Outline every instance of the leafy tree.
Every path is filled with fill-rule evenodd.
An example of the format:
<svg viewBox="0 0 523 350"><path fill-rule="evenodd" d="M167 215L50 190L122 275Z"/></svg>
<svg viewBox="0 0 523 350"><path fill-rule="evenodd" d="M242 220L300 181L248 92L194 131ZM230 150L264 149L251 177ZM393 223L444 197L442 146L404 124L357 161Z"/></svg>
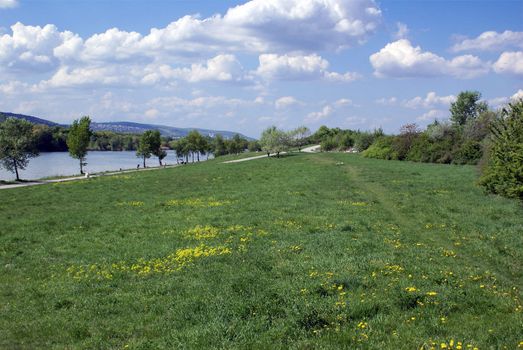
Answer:
<svg viewBox="0 0 523 350"><path fill-rule="evenodd" d="M91 135L90 125L91 121L88 116L84 116L79 120L75 120L71 126L68 135L67 140L67 144L70 156L74 158L79 160L80 166L80 173L84 175L83 168L87 163L85 162Z"/></svg>
<svg viewBox="0 0 523 350"><path fill-rule="evenodd" d="M162 148L162 141L160 132L158 130L154 130L151 134L151 138L150 138L152 154L157 157L159 161L159 165L162 166L162 161L167 155L166 151Z"/></svg>
<svg viewBox="0 0 523 350"><path fill-rule="evenodd" d="M307 139L310 135L310 129L305 126L300 126L290 132L290 139L292 140L292 144L298 148L298 151L301 151L301 148L307 143Z"/></svg>
<svg viewBox="0 0 523 350"><path fill-rule="evenodd" d="M480 101L481 97L481 93L474 91L462 91L458 96L455 102L451 103L450 110L451 115L450 119L454 125L459 126L463 126L467 121L471 119L475 119L478 115L488 110L488 106L486 102Z"/></svg>
<svg viewBox="0 0 523 350"><path fill-rule="evenodd" d="M400 130L400 134L395 138L393 146L394 149L397 154L397 158L401 160L405 159L412 146L412 145L420 133L419 127L414 123L408 124L402 126Z"/></svg>
<svg viewBox="0 0 523 350"><path fill-rule="evenodd" d="M251 152L256 152L261 151L261 146L259 142L257 141L250 141L248 144L248 150Z"/></svg>
<svg viewBox="0 0 523 350"><path fill-rule="evenodd" d="M222 135L218 134L217 134L213 142L213 152L215 157L217 157L222 156L227 154L227 147L224 139Z"/></svg>
<svg viewBox="0 0 523 350"><path fill-rule="evenodd" d="M146 159L152 157L150 156L159 149L161 144L161 140L159 136L159 131L155 130L146 130L142 135L139 142L138 148L136 153L137 157L143 158L143 167L146 168Z"/></svg>
<svg viewBox="0 0 523 350"><path fill-rule="evenodd" d="M287 133L283 131L276 128L276 126L271 126L263 131L260 140L260 144L262 145L262 149L270 156L270 153L276 153L277 157L279 157L280 153L288 149L289 143L289 137Z"/></svg>
<svg viewBox="0 0 523 350"><path fill-rule="evenodd" d="M523 98L517 102L510 104L502 110L501 117L494 122L491 127L491 142L488 153L488 159L479 183L484 186L488 192L499 194L507 197L523 199Z"/></svg>
<svg viewBox="0 0 523 350"><path fill-rule="evenodd" d="M0 160L2 165L9 171L15 173L17 182L20 180L19 173L19 169L23 170L28 164L30 159L38 155L38 151L35 146L33 131L33 125L26 120L14 118L7 118L4 122L0 123Z"/></svg>

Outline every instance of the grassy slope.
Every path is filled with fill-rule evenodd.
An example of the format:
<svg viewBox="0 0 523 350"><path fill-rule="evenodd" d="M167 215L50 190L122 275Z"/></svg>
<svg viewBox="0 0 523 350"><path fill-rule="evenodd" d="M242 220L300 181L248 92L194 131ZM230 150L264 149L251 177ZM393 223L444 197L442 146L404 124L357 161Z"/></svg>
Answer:
<svg viewBox="0 0 523 350"><path fill-rule="evenodd" d="M0 209L0 348L134 348L139 349L184 347L247 348L321 348L430 348L432 343L459 341L481 348L515 348L522 339L523 319L521 305L523 278L523 210L518 203L500 198L484 196L476 186L474 168L363 159L352 154L315 154L222 165L216 160L184 167L1 192ZM187 232L201 224L217 228L212 229ZM200 253L181 249L201 246ZM167 258L177 251L179 259ZM185 199L166 205L172 199Z"/></svg>

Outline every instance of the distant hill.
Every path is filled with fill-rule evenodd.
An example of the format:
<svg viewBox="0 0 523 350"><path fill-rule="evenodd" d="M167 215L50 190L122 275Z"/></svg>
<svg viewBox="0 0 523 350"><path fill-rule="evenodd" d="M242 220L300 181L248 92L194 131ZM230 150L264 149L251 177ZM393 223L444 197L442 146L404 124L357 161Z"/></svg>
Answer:
<svg viewBox="0 0 523 350"><path fill-rule="evenodd" d="M41 124L49 126L60 126L60 124L47 120L31 116L25 115L6 112L0 112L0 122L4 121L7 118L12 117L20 119L24 119L32 123L37 124Z"/></svg>
<svg viewBox="0 0 523 350"><path fill-rule="evenodd" d="M196 130L205 136L214 137L219 134L226 138L231 138L237 133L231 131L215 130L195 128L180 128L160 125L129 122L121 121L123 122L91 122L91 129L94 131L108 131L120 133L127 133L140 134L148 130L159 130L163 136L177 138L186 136L191 130ZM59 124L48 120L32 116L5 112L0 112L0 122L9 117L24 119L35 124L42 124L50 126L62 126L67 127L68 125ZM241 134L239 135L249 140L253 139Z"/></svg>

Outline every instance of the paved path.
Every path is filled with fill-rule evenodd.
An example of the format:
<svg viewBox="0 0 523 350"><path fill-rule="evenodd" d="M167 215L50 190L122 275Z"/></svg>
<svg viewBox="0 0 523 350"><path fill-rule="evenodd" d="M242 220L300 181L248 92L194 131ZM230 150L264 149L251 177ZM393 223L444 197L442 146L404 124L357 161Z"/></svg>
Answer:
<svg viewBox="0 0 523 350"><path fill-rule="evenodd" d="M320 145L315 145L302 149L302 152L311 153L319 152L321 147Z"/></svg>
<svg viewBox="0 0 523 350"><path fill-rule="evenodd" d="M116 175L141 171L157 170L159 169L170 168L178 166L180 164L174 164L166 166L158 167L151 167L143 169L133 169L111 172L95 174L89 175L89 177L83 176L77 176L73 177L63 178L48 180L39 180L28 182L12 184L0 185L0 190L15 188L27 187L41 185L45 184L66 182L73 181L84 180L90 178L94 178L99 177Z"/></svg>
<svg viewBox="0 0 523 350"><path fill-rule="evenodd" d="M267 158L267 154L245 158L227 161L223 162L225 164L242 162L246 161L255 160L253 159ZM301 151L306 153L310 153L319 152L320 149L320 145L315 145L302 149ZM286 154L288 152L280 152L280 155ZM276 156L276 153L272 153L274 154L270 154L270 156Z"/></svg>

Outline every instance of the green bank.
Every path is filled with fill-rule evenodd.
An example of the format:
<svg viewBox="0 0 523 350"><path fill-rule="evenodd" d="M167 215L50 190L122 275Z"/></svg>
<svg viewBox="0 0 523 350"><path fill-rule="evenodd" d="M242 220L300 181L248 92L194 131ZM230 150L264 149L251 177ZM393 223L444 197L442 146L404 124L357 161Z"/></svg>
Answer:
<svg viewBox="0 0 523 350"><path fill-rule="evenodd" d="M366 159L354 154L291 154L281 158L262 159L232 164L222 164L220 159L174 168L2 191L0 195L0 349L162 349L185 348L295 348L428 349L445 347L459 349L518 348L523 340L522 288L523 284L523 208L519 202L486 195L476 186L477 174L474 167L427 164Z"/></svg>

